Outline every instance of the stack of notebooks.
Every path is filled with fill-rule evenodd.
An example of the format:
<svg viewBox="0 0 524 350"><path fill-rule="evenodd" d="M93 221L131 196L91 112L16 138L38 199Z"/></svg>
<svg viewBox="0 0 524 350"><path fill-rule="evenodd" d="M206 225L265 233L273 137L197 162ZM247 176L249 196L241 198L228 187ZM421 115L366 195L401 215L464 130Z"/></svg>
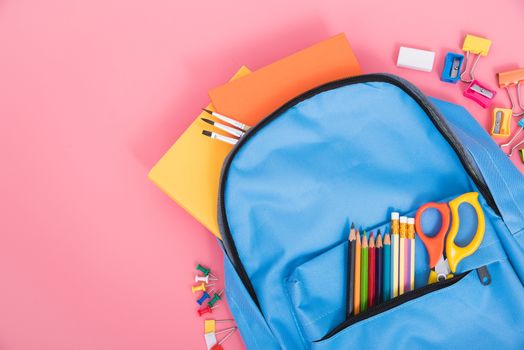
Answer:
<svg viewBox="0 0 524 350"><path fill-rule="evenodd" d="M315 87L334 80L360 74L359 65L344 34L340 34L253 72L243 66L227 84L215 88L208 92L212 102L205 108L234 118L241 122L252 126L292 98ZM220 173L223 162L233 146L201 135L203 130L211 127L200 119L211 118L208 113L202 112L150 171L149 177L157 186L174 200L218 238L221 238L217 221L217 208Z"/></svg>

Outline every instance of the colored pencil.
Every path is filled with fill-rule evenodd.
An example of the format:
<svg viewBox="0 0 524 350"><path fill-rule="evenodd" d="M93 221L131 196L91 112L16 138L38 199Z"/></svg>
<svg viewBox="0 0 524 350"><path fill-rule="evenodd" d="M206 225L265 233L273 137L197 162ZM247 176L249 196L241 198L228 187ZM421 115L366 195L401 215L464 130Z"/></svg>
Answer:
<svg viewBox="0 0 524 350"><path fill-rule="evenodd" d="M360 311L363 312L367 309L368 301L368 258L368 241L365 230L362 235L361 244L361 264L360 287Z"/></svg>
<svg viewBox="0 0 524 350"><path fill-rule="evenodd" d="M383 263L384 267L383 268L383 295L382 301L385 302L391 298L391 274L392 276L391 269L391 241L389 233L384 233Z"/></svg>
<svg viewBox="0 0 524 350"><path fill-rule="evenodd" d="M391 277L391 298L398 297L398 292L399 264L399 213L394 211L391 215Z"/></svg>
<svg viewBox="0 0 524 350"><path fill-rule="evenodd" d="M405 280L407 271L406 270L406 248L407 238L406 240L407 234L407 217L401 215L399 221L400 222L399 231L399 274L398 289L399 287L398 295L404 294L405 288Z"/></svg>
<svg viewBox="0 0 524 350"><path fill-rule="evenodd" d="M360 280L361 258L361 239L360 234L357 229L356 235L355 246L355 266L354 289L354 315L358 315L360 311Z"/></svg>
<svg viewBox="0 0 524 350"><path fill-rule="evenodd" d="M414 218L409 218L408 221L408 235L410 247L410 290L414 290L415 286L415 231Z"/></svg>
<svg viewBox="0 0 524 350"><path fill-rule="evenodd" d="M353 314L354 308L354 289L355 267L355 251L356 247L355 243L356 235L355 231L354 224L352 224L350 230L348 238L348 243L347 266L347 277L346 300L346 317L349 318Z"/></svg>
<svg viewBox="0 0 524 350"><path fill-rule="evenodd" d="M376 246L375 250L376 258L376 265L375 263L376 270L375 285L376 283L375 292L375 304L378 304L382 302L383 296L383 251L384 253L382 237L380 230L378 230L376 240Z"/></svg>
<svg viewBox="0 0 524 350"><path fill-rule="evenodd" d="M368 252L368 308L369 308L375 305L376 270L376 255L375 240L373 232L370 232Z"/></svg>
<svg viewBox="0 0 524 350"><path fill-rule="evenodd" d="M414 239L410 239L411 245L411 249L410 254L411 252L411 263L410 268L411 266L410 273L410 290L414 290L415 288L415 273L416 253L416 240Z"/></svg>
<svg viewBox="0 0 524 350"><path fill-rule="evenodd" d="M404 269L405 269L404 278L402 282L404 287L404 292L407 292L411 290L410 285L411 263L411 241L409 238L411 230L414 230L414 219L410 218L406 218L407 223L406 224L405 252Z"/></svg>
<svg viewBox="0 0 524 350"><path fill-rule="evenodd" d="M410 285L411 260L411 241L410 239L406 237L405 242L405 252L406 252L405 257L404 268L405 266L404 282L403 280L404 288L404 292L407 292L411 290Z"/></svg>

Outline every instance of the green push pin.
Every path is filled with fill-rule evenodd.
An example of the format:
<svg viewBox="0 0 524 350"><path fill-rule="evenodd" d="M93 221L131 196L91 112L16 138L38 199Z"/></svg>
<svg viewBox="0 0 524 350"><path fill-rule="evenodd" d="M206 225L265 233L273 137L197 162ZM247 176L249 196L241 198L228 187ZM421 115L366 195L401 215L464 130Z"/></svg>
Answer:
<svg viewBox="0 0 524 350"><path fill-rule="evenodd" d="M198 264L196 268L196 269L200 271L205 275L203 276L208 276L208 275L213 278L210 279L218 280L218 278L213 274L212 274L210 269L206 268L200 264Z"/></svg>
<svg viewBox="0 0 524 350"><path fill-rule="evenodd" d="M196 269L200 271L205 275L203 276L208 276L210 272L210 269L208 269L199 264L198 264L196 268Z"/></svg>
<svg viewBox="0 0 524 350"><path fill-rule="evenodd" d="M214 294L213 298L208 302L209 307L213 307L215 303L222 299L221 298L220 294L222 293L222 291L218 291L220 292Z"/></svg>

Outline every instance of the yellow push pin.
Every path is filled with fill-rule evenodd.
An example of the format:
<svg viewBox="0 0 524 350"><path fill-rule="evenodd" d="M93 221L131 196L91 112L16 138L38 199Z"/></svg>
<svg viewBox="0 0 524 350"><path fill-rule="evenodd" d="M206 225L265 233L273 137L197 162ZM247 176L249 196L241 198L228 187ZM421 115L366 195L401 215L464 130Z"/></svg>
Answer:
<svg viewBox="0 0 524 350"><path fill-rule="evenodd" d="M205 292L206 291L206 284L203 282L200 284L192 286L192 293L195 293L199 291ZM215 284L208 284L207 286L212 286Z"/></svg>
<svg viewBox="0 0 524 350"><path fill-rule="evenodd" d="M194 286L192 286L192 293L196 293L196 292L200 291L204 292L206 289L205 284L203 281L202 283Z"/></svg>

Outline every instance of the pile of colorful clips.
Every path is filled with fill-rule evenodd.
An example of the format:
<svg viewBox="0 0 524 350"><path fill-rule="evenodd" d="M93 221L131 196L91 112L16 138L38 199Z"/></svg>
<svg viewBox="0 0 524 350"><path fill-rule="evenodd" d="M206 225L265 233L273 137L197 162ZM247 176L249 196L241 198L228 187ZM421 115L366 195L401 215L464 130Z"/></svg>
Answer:
<svg viewBox="0 0 524 350"><path fill-rule="evenodd" d="M465 53L465 55L458 53L448 52L445 59L444 66L441 76L442 81L450 83L456 83L459 81L469 84L463 93L464 96L471 99L480 105L485 108L490 107L497 92L485 84L478 81L475 77L475 73L480 57L488 55L492 43L491 40L481 37L467 34L464 41L462 49ZM518 137L524 128L524 102L521 100L520 87L521 83L524 82L524 68L516 69L497 73L499 88L505 89L509 99L509 108L497 107L492 110L493 118L491 133L492 137L503 138L511 137L508 142L500 144L501 149L507 149L507 155L511 156L516 149L524 148L524 139L517 141ZM523 117L517 121L518 130L511 136L511 121L512 117ZM474 54L476 57L468 72L468 63ZM520 149L521 157L524 164L524 149ZM516 98L511 91L514 87Z"/></svg>

